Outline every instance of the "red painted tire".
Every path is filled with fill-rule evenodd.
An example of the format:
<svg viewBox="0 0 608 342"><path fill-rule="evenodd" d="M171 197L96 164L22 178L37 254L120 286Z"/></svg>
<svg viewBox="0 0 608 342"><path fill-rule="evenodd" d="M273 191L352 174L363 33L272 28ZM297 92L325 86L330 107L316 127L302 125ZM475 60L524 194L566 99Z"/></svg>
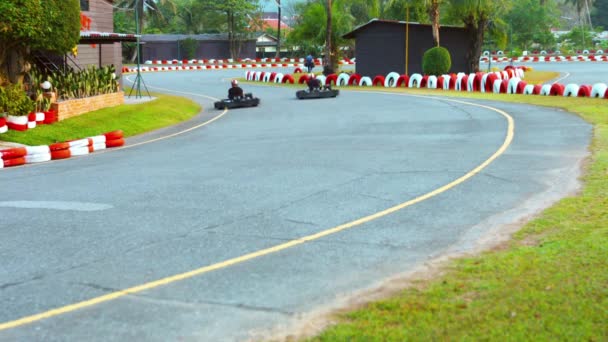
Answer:
<svg viewBox="0 0 608 342"><path fill-rule="evenodd" d="M378 75L373 78L372 83L373 86L384 86L385 81L385 77L381 75Z"/></svg>
<svg viewBox="0 0 608 342"><path fill-rule="evenodd" d="M302 73L302 69L299 67L297 67L295 68L293 73L295 74L296 73Z"/></svg>
<svg viewBox="0 0 608 342"><path fill-rule="evenodd" d="M284 76L282 80L282 83L287 83L294 84L295 81L294 80L293 76L289 74L288 74Z"/></svg>
<svg viewBox="0 0 608 342"><path fill-rule="evenodd" d="M25 147L16 147L18 148L13 148L2 150L0 150L0 155L5 161L9 159L12 159L24 157L27 153L27 151Z"/></svg>
<svg viewBox="0 0 608 342"><path fill-rule="evenodd" d="M427 87L429 75L424 75L421 80L420 83L420 88L425 88Z"/></svg>
<svg viewBox="0 0 608 342"><path fill-rule="evenodd" d="M274 82L274 80L277 74L276 72L272 72L270 73L269 82Z"/></svg>
<svg viewBox="0 0 608 342"><path fill-rule="evenodd" d="M104 134L107 140L111 140L124 138L123 137L123 131L121 130L116 130Z"/></svg>
<svg viewBox="0 0 608 342"><path fill-rule="evenodd" d="M309 81L309 76L306 74L301 76L300 77L298 81L298 84L304 84Z"/></svg>
<svg viewBox="0 0 608 342"><path fill-rule="evenodd" d="M396 84L397 87L401 87L403 83L404 88L405 87L407 87L409 83L409 76L404 74L397 79Z"/></svg>
<svg viewBox="0 0 608 342"><path fill-rule="evenodd" d="M6 119L4 117L0 117L0 127L2 127L6 125Z"/></svg>
<svg viewBox="0 0 608 342"><path fill-rule="evenodd" d="M498 79L498 76L494 73L490 73L486 75L485 85L484 91L490 93L494 90L493 89L494 81Z"/></svg>
<svg viewBox="0 0 608 342"><path fill-rule="evenodd" d="M19 158L5 159L3 161L4 167L8 167L15 166L23 165L26 163L25 158L26 157L17 157Z"/></svg>
<svg viewBox="0 0 608 342"><path fill-rule="evenodd" d="M472 83L473 85L473 91L480 91L481 87L481 81L483 77L483 73L479 72L477 73L476 73Z"/></svg>
<svg viewBox="0 0 608 342"><path fill-rule="evenodd" d="M61 159L71 158L71 153L69 149L64 149L60 150L51 150L51 158L52 160Z"/></svg>
<svg viewBox="0 0 608 342"><path fill-rule="evenodd" d="M56 143L49 145L50 151L56 151L69 149L70 145L68 142L59 142L61 143Z"/></svg>
<svg viewBox="0 0 608 342"><path fill-rule="evenodd" d="M517 85L516 90L516 94L523 94L526 86L527 86L527 83L523 81L520 81Z"/></svg>
<svg viewBox="0 0 608 342"><path fill-rule="evenodd" d="M121 139L115 139L107 140L106 143L106 147L109 148L122 146L125 144L124 139L120 138Z"/></svg>
<svg viewBox="0 0 608 342"><path fill-rule="evenodd" d="M468 77L469 77L468 75L464 75L460 80L460 91L467 91Z"/></svg>
<svg viewBox="0 0 608 342"><path fill-rule="evenodd" d="M579 90L577 96L580 97L590 97L591 95L591 86L587 85L581 85L579 88Z"/></svg>
<svg viewBox="0 0 608 342"><path fill-rule="evenodd" d="M332 80L334 86L337 85L337 81L338 75L336 74L331 74L327 76L325 81L325 85L332 85Z"/></svg>
<svg viewBox="0 0 608 342"><path fill-rule="evenodd" d="M437 78L437 84L436 88L439 89L444 89L445 78L441 76Z"/></svg>
<svg viewBox="0 0 608 342"><path fill-rule="evenodd" d="M541 84L537 84L536 86L535 84L533 91L533 95L540 95L542 90L542 86Z"/></svg>
<svg viewBox="0 0 608 342"><path fill-rule="evenodd" d="M350 76L348 81L348 85L351 86L353 85L358 86L361 79L361 75L356 73L355 73Z"/></svg>
<svg viewBox="0 0 608 342"><path fill-rule="evenodd" d="M7 125L9 129L19 131L25 131L28 129L28 125L26 124L23 125L11 123L12 122L7 122Z"/></svg>
<svg viewBox="0 0 608 342"><path fill-rule="evenodd" d="M551 86L551 87L549 95L552 96L562 96L564 92L564 85L557 83L556 83Z"/></svg>

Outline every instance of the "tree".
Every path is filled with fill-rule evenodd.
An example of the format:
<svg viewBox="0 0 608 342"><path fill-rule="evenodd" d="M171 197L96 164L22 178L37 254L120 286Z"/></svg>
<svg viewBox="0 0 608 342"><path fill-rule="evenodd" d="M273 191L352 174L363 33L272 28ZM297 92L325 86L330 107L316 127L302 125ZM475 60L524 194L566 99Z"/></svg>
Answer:
<svg viewBox="0 0 608 342"><path fill-rule="evenodd" d="M80 36L80 5L78 0L48 0L42 1L20 0L2 0L0 4L0 78L7 78L12 83L20 82L20 76L25 72L26 60L31 50L44 50L61 54L71 51L78 43Z"/></svg>
<svg viewBox="0 0 608 342"><path fill-rule="evenodd" d="M590 15L589 17L590 10L593 5L594 0L565 0L565 2L573 5L576 9L579 19L580 23L583 25L589 25L589 27L592 27L591 20ZM587 12L588 16L585 16L584 12Z"/></svg>
<svg viewBox="0 0 608 342"><path fill-rule="evenodd" d="M468 36L468 47L466 55L468 69L470 72L479 70L479 59L481 55L481 48L484 38L484 33L490 22L499 23L501 22L500 18L508 11L512 1L506 0L452 0L449 5L447 13L449 20L455 24L464 24L466 32Z"/></svg>
<svg viewBox="0 0 608 342"><path fill-rule="evenodd" d="M593 20L594 26L598 26L604 29L608 29L608 0L595 0L594 5L595 9L591 16L592 20Z"/></svg>
<svg viewBox="0 0 608 342"><path fill-rule="evenodd" d="M536 43L545 46L550 46L555 41L552 39L551 28L559 24L557 20L559 16L555 2L546 2L543 7L538 0L515 0L512 9L511 9L505 18L510 32L510 41L525 50L531 49L532 44Z"/></svg>

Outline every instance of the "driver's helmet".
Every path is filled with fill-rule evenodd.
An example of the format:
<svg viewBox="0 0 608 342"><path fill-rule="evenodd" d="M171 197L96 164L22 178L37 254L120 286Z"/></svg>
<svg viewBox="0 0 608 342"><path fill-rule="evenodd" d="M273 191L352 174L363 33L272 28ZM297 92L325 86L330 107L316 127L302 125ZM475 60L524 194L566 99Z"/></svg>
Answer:
<svg viewBox="0 0 608 342"><path fill-rule="evenodd" d="M233 87L238 86L238 81L235 79L231 81L231 84Z"/></svg>

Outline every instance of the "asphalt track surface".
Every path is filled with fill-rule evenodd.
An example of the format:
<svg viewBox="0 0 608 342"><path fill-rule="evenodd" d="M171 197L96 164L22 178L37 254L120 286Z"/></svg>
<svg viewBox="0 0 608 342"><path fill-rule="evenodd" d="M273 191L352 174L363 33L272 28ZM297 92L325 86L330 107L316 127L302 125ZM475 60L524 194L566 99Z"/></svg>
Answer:
<svg viewBox="0 0 608 342"><path fill-rule="evenodd" d="M225 112L212 109L213 98L224 98L231 77L243 77L243 70L146 74L144 80L151 90L171 92L197 100L206 110L189 123L127 140L130 147L41 165L1 170L0 228L0 341L73 341L144 340L227 341L257 338L274 329L296 325L310 312L333 307L353 293L375 287L385 279L407 272L439 255L473 249L479 239L499 232L506 225L525 218L576 188L581 160L586 156L592 127L573 115L553 109L501 103L344 91L336 99L297 101L294 90L245 84L245 90L263 99L259 107ZM368 216L413 200L417 202L376 218ZM166 138L186 128L214 119L212 123Z"/></svg>

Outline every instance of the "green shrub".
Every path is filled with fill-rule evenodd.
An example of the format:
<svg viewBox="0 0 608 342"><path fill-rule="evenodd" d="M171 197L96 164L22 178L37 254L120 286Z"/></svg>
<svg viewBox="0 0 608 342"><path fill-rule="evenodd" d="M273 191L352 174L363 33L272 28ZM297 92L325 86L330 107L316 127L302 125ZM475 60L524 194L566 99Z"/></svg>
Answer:
<svg viewBox="0 0 608 342"><path fill-rule="evenodd" d="M422 66L424 75L434 75L436 76L448 73L451 67L451 57L449 52L446 48L440 47L433 47L425 52L423 56Z"/></svg>
<svg viewBox="0 0 608 342"><path fill-rule="evenodd" d="M179 43L183 51L183 55L181 55L187 59L192 59L196 58L196 53L199 45L197 40L189 37L180 41Z"/></svg>
<svg viewBox="0 0 608 342"><path fill-rule="evenodd" d="M28 115L31 112L35 110L35 105L34 101L30 99L20 85L14 84L15 85L10 85L0 91L0 105L3 105L0 108L0 113L5 112L11 115L18 116Z"/></svg>

